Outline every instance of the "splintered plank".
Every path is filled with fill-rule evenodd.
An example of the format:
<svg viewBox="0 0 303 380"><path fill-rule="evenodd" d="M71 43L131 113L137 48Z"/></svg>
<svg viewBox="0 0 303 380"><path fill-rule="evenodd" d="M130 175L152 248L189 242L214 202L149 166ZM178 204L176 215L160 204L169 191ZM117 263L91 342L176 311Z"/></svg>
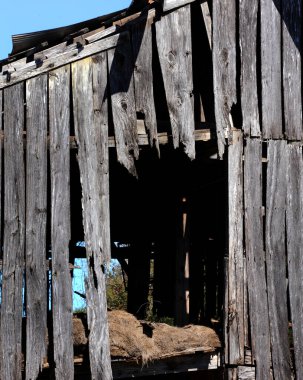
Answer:
<svg viewBox="0 0 303 380"><path fill-rule="evenodd" d="M86 282L86 291L89 337L89 351L91 371L93 380L101 379L108 380L112 379L107 311L107 307L104 266L110 262L110 233L109 210L109 168L108 145L108 125L107 76L107 58L105 52L90 58L86 59L72 65L72 73L74 112L75 132L78 145L78 158L82 188L82 197L83 219L88 265L88 276Z"/></svg>
<svg viewBox="0 0 303 380"><path fill-rule="evenodd" d="M22 292L24 265L25 221L25 180L23 142L24 114L24 84L20 83L4 90L4 131L5 135L4 150L4 230L2 279L1 332L2 349L1 366L1 379L12 380L17 380L21 379L21 369L22 351L21 347L22 339Z"/></svg>
<svg viewBox="0 0 303 380"><path fill-rule="evenodd" d="M281 17L280 12L281 0L270 1L268 0L261 0L261 49L262 105L262 134L265 139L274 138L279 138L283 136L282 129L282 99L281 66Z"/></svg>
<svg viewBox="0 0 303 380"><path fill-rule="evenodd" d="M151 146L156 146L159 155L159 143L157 133L157 123L154 99L153 82L152 59L153 50L152 47L152 27L153 19L146 18L143 22L136 24L132 27L132 43L135 66L134 72L135 88L136 111L144 115L144 123L149 136L149 141Z"/></svg>
<svg viewBox="0 0 303 380"><path fill-rule="evenodd" d="M226 325L228 330L229 357L227 364L244 364L245 323L244 322L244 289L245 287L244 278L243 227L243 136L241 131L234 132L233 140L233 144L228 147L229 199L229 253L228 284L228 308Z"/></svg>
<svg viewBox="0 0 303 380"><path fill-rule="evenodd" d="M288 330L287 293L286 264L285 231L286 195L286 172L287 166L286 141L274 141L270 140L268 144L268 154L266 198L266 233L265 237L266 247L266 255L268 298L270 329L271 337L272 359L274 378L278 380L291 379L290 356Z"/></svg>
<svg viewBox="0 0 303 380"><path fill-rule="evenodd" d="M43 75L29 80L26 84L26 100L27 106L26 121L27 129L26 162L26 239L26 307L27 314L26 333L26 379L36 379L42 367L43 359L46 355L46 341L45 341L47 325L47 292L46 257L47 179L47 111L48 101L47 97L48 79L47 75Z"/></svg>
<svg viewBox="0 0 303 380"><path fill-rule="evenodd" d="M244 176L245 225L246 249L249 312L251 328L251 336L253 355L256 361L256 380L270 379L270 367L271 363L270 350L270 342L268 312L267 294L265 272L265 256L263 244L262 196L262 147L260 139L247 139L245 151Z"/></svg>
<svg viewBox="0 0 303 380"><path fill-rule="evenodd" d="M71 278L69 268L69 244L71 232L70 219L70 156L69 137L70 133L69 129L70 121L70 67L67 65L61 68L51 72L49 78L49 117L50 151L51 185L51 240L52 262L52 295L54 352L55 370L56 379L74 379L72 320L72 295Z"/></svg>
<svg viewBox="0 0 303 380"><path fill-rule="evenodd" d="M187 5L175 11L162 17L156 24L156 33L157 47L161 68L165 90L172 131L173 143L175 148L179 147L180 143L184 146L185 152L191 160L195 158L194 121L193 73L192 72L192 52L191 29L191 22L190 5Z"/></svg>
<svg viewBox="0 0 303 380"><path fill-rule="evenodd" d="M239 33L241 53L241 99L243 123L243 130L245 135L250 136L260 136L260 126L258 102L257 81L257 25L259 2L258 0L240 0L239 17Z"/></svg>
<svg viewBox="0 0 303 380"><path fill-rule="evenodd" d="M213 72L215 104L215 113L219 156L222 157L224 152L225 139L225 135L232 127L230 116L230 112L233 104L237 103L236 82L236 5L235 0L213 0Z"/></svg>
<svg viewBox="0 0 303 380"><path fill-rule="evenodd" d="M136 116L133 71L134 70L133 57L129 40L122 45L118 45L116 49L109 50L107 54L108 56L109 85L111 100L112 116L114 127L118 161L131 173L137 176L134 159L139 157L138 139L136 125Z"/></svg>
<svg viewBox="0 0 303 380"><path fill-rule="evenodd" d="M303 355L303 304L302 300L303 288L303 196L303 173L302 146L296 145L287 145L287 182L288 186L287 191L287 216L286 220L287 228L287 243L289 294L292 324L293 339L295 358L296 379L303 379L303 363L302 359Z"/></svg>
<svg viewBox="0 0 303 380"><path fill-rule="evenodd" d="M301 61L302 27L302 4L300 0L282 0L283 14L282 32L283 44L283 85L284 105L285 131L286 135L289 140L302 140L302 99L301 76Z"/></svg>

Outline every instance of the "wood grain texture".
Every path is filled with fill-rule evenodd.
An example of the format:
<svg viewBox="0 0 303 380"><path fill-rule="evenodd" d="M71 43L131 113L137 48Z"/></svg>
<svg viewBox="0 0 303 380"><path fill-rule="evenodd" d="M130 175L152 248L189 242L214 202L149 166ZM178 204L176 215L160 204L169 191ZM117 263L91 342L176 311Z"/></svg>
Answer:
<svg viewBox="0 0 303 380"><path fill-rule="evenodd" d="M144 115L144 123L149 136L150 145L156 147L159 155L160 154L157 133L157 122L154 98L153 83L152 58L153 58L152 37L152 25L153 19L147 19L142 22L133 26L132 29L132 43L135 67L134 70L135 90L136 112Z"/></svg>
<svg viewBox="0 0 303 380"><path fill-rule="evenodd" d="M118 160L129 172L136 176L135 160L139 157L138 139L136 125L135 93L134 92L134 80L133 76L134 64L130 42L128 41L122 45L118 45L116 49L112 49L108 51L109 86L111 99L112 117L114 126L116 145Z"/></svg>
<svg viewBox="0 0 303 380"><path fill-rule="evenodd" d="M213 0L213 76L214 84L215 108L215 114L217 133L219 157L222 157L225 149L225 134L231 130L230 112L232 105L237 102L236 81L236 5L235 0Z"/></svg>
<svg viewBox="0 0 303 380"><path fill-rule="evenodd" d="M229 225L229 253L228 284L228 317L226 324L228 331L229 356L228 360L228 364L244 364L244 345L245 341L244 320L244 290L245 286L244 279L244 254L243 250L244 240L243 231L244 229L243 222L243 136L241 130L234 133L233 143L228 148L228 181Z"/></svg>
<svg viewBox="0 0 303 380"><path fill-rule="evenodd" d="M107 318L107 305L104 267L110 262L110 232L109 209L109 173L108 140L108 113L107 90L107 57L104 53L79 62L72 65L72 74L75 132L79 148L78 153L78 158L82 188L82 197L83 219L88 265L88 275L86 282L87 309L89 334L89 350L91 371L93 380L112 380L108 323Z"/></svg>
<svg viewBox="0 0 303 380"><path fill-rule="evenodd" d="M2 346L1 369L1 379L12 380L21 380L22 309L22 292L24 265L25 223L25 179L23 145L24 111L24 84L21 83L4 90L4 130L5 134L4 151L4 230L3 253L2 291L1 336Z"/></svg>
<svg viewBox="0 0 303 380"><path fill-rule="evenodd" d="M179 7L183 6L190 3L194 1L195 0L164 0L163 3L163 11L165 11L165 12L173 9Z"/></svg>
<svg viewBox="0 0 303 380"><path fill-rule="evenodd" d="M194 126L194 108L193 85L192 60L191 23L190 4L162 17L156 24L156 35L157 47L165 90L172 131L173 143L175 148L179 147L180 143L184 146L184 150L190 159L195 159Z"/></svg>
<svg viewBox="0 0 303 380"><path fill-rule="evenodd" d="M274 378L278 380L291 379L290 356L288 330L287 291L286 266L285 232L286 200L286 172L287 166L286 141L274 141L270 140L268 144L268 150L267 157L268 161L267 168L266 205L266 233L265 237L266 247L266 258L269 316L272 353L272 362Z"/></svg>
<svg viewBox="0 0 303 380"><path fill-rule="evenodd" d="M289 295L294 348L295 358L295 370L297 379L303 378L303 364L302 360L303 352L303 305L302 301L303 287L303 196L303 172L302 149L302 145L293 145L289 144L287 147L287 182L288 186L287 191L287 211L286 215L287 235L287 247L289 291Z"/></svg>
<svg viewBox="0 0 303 380"><path fill-rule="evenodd" d="M74 379L73 347L72 332L72 295L71 278L69 268L69 245L71 232L70 219L70 149L69 145L70 125L70 67L67 65L52 72L49 78L49 116L50 150L51 185L51 239L52 261L52 293L53 327L54 352L55 370L56 379Z"/></svg>
<svg viewBox="0 0 303 380"><path fill-rule="evenodd" d="M302 104L301 61L302 27L302 2L299 0L281 0L283 9L282 35L283 51L283 86L284 106L285 132L288 140L302 140L303 135L302 128Z"/></svg>
<svg viewBox="0 0 303 380"><path fill-rule="evenodd" d="M282 102L281 51L281 16L278 9L280 6L280 0L271 1L265 0L261 0L261 50L262 90L262 130L263 138L267 139L272 138L277 139L283 137L282 128Z"/></svg>
<svg viewBox="0 0 303 380"><path fill-rule="evenodd" d="M2 185L3 172L2 168L3 158L3 139L0 139L0 215L2 215ZM1 114L0 121L0 132L3 133L3 120L2 116L3 110L3 92L4 91L0 90L0 116ZM2 342L1 317L1 307L0 310L0 367L1 365L2 349L2 345L1 340ZM2 247L3 245L2 232L0 234L0 246ZM2 216L0 218L0 231L2 231L2 225L3 225L2 220ZM1 375L1 366L0 368L0 377ZM2 264L0 270L2 271Z"/></svg>
<svg viewBox="0 0 303 380"><path fill-rule="evenodd" d="M128 32L124 32L100 40L90 44L79 47L75 43L72 48L66 46L62 53L58 52L58 54L53 55L49 58L44 60L42 65L37 65L35 61L29 62L23 67L11 73L9 81L7 80L7 76L3 75L0 76L0 89L44 73L56 68L92 55L102 51L116 47L119 44L124 44L129 39ZM60 49L62 49L61 45Z"/></svg>
<svg viewBox="0 0 303 380"><path fill-rule="evenodd" d="M207 1L203 1L205 2L202 2L201 7L203 18L206 30L209 43L210 47L211 50L212 48L212 21L209 6Z"/></svg>
<svg viewBox="0 0 303 380"><path fill-rule="evenodd" d="M240 0L239 5L239 38L241 53L241 100L244 135L258 137L261 133L260 128L257 81L257 23L259 7L259 3L258 0Z"/></svg>
<svg viewBox="0 0 303 380"><path fill-rule="evenodd" d="M256 362L256 380L270 379L270 368L271 364L270 347L270 342L267 294L265 272L265 254L263 244L263 228L262 205L262 145L260 139L247 139L245 151L244 172L244 190L245 212L245 227L247 270L249 312L251 328L251 339L253 355Z"/></svg>
<svg viewBox="0 0 303 380"><path fill-rule="evenodd" d="M26 379L36 379L42 367L43 359L46 355L47 308L46 247L47 197L47 133L48 115L47 111L48 105L47 91L48 85L48 79L47 75L43 75L29 80L26 84L26 101L27 105L26 112L27 137L26 152L26 247L25 251L26 265L26 310L27 314L26 333Z"/></svg>

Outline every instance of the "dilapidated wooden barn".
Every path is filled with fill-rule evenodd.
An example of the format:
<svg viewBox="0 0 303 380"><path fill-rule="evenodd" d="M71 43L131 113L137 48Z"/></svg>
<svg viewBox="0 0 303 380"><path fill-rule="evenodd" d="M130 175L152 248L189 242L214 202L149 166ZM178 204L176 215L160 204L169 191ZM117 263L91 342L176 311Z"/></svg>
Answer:
<svg viewBox="0 0 303 380"><path fill-rule="evenodd" d="M89 266L86 289L89 342L89 366L92 379L112 379L104 273L111 256L118 258L128 275L128 310L140 318L144 317L150 283L153 282L154 311L160 316L171 317L180 326L190 323L208 324L218 318L223 346L220 363L225 372L216 372L217 379L303 379L303 187L301 53L302 41L302 5L300 0L184 0L136 1L128 9L68 27L15 36L12 55L1 62L0 83L0 169L2 284L1 317L1 380L38 379L46 355L48 334L48 362L56 379L71 379L75 377L72 329L72 292L70 271L72 260L86 254ZM85 250L76 249L76 241L85 240ZM48 292L51 292L52 306L48 314Z"/></svg>

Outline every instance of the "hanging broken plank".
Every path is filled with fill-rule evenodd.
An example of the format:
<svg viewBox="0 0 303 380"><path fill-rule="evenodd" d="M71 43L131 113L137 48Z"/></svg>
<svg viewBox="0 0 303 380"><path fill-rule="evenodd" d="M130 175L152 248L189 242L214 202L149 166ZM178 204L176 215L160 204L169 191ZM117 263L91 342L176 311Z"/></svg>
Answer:
<svg viewBox="0 0 303 380"><path fill-rule="evenodd" d="M302 359L303 355L303 305L302 301L303 287L303 196L303 173L302 146L289 144L287 147L287 182L288 186L287 191L287 211L286 215L287 235L287 247L289 294L294 352L295 356L295 370L297 379L303 378L303 363Z"/></svg>
<svg viewBox="0 0 303 380"><path fill-rule="evenodd" d="M141 22L132 26L132 43L134 59L135 101L136 99L136 112L144 115L144 122L147 133L148 131L150 145L155 146L159 155L159 143L157 133L157 123L154 97L153 84L152 57L153 53L152 42L152 28L153 18L148 17Z"/></svg>
<svg viewBox="0 0 303 380"><path fill-rule="evenodd" d="M21 83L4 90L4 131L5 135L4 150L4 227L3 250L1 322L1 340L2 344L1 369L1 379L12 380L21 380L22 352L22 318L23 306L22 297L24 266L25 220L25 178L24 161L23 140L24 118L24 84Z"/></svg>
<svg viewBox="0 0 303 380"><path fill-rule="evenodd" d="M186 5L162 17L156 24L156 35L157 47L165 90L172 131L173 143L175 148L179 147L180 143L184 146L184 150L190 159L195 159L194 122L194 108L193 85L192 60L191 21L190 5ZM187 33L183 32L187 29Z"/></svg>
<svg viewBox="0 0 303 380"><path fill-rule="evenodd" d="M248 138L246 142L244 168L244 191L245 213L246 262L247 266L248 296L251 331L251 338L253 355L256 362L256 380L270 379L271 356L268 311L267 291L265 273L265 254L263 244L263 228L262 205L262 145L261 140Z"/></svg>
<svg viewBox="0 0 303 380"><path fill-rule="evenodd" d="M69 144L70 128L70 66L67 65L53 71L49 75L49 116L51 188L51 240L52 262L52 297L53 331L54 351L55 371L56 379L65 379L70 380L74 379L73 345L72 322L72 293L71 278L69 268L69 244L71 236L70 215L70 148Z"/></svg>
<svg viewBox="0 0 303 380"><path fill-rule="evenodd" d="M26 247L25 251L26 265L26 313L27 317L26 330L26 379L36 379L42 367L43 360L46 355L47 307L46 246L47 198L47 133L48 115L47 111L48 105L47 91L48 85L48 77L45 73L44 75L29 80L26 84L26 102L27 106L26 111L27 141L26 148Z"/></svg>
<svg viewBox="0 0 303 380"><path fill-rule="evenodd" d="M285 240L286 240L285 232L286 194L286 176L287 166L286 141L276 141L270 140L268 144L267 161L268 159L267 170L266 203L266 228L265 232L267 279L269 315L272 356L272 362L274 378L278 380L291 379L290 357L288 325L287 288L287 277Z"/></svg>
<svg viewBox="0 0 303 380"><path fill-rule="evenodd" d="M230 131L233 126L231 122L230 112L233 105L237 102L236 81L236 5L235 0L213 0L213 77L214 83L215 109L215 114L219 156L222 158L225 148L225 135Z"/></svg>
<svg viewBox="0 0 303 380"><path fill-rule="evenodd" d="M228 308L226 324L228 332L229 357L226 358L226 363L235 365L244 364L245 326L244 317L244 291L245 287L244 278L244 254L243 250L244 240L243 229L244 231L243 220L243 135L241 130L233 133L233 142L228 148L228 170L229 176L228 180L229 188L228 192L229 204L229 240L228 295Z"/></svg>
<svg viewBox="0 0 303 380"><path fill-rule="evenodd" d="M134 82L133 73L134 69L134 65L130 41L128 40L116 48L108 51L109 90L111 101L112 116L114 127L118 161L131 173L136 176L135 159L139 158L138 135L137 137Z"/></svg>
<svg viewBox="0 0 303 380"><path fill-rule="evenodd" d="M243 124L243 130L245 135L250 136L257 137L261 135L260 127L258 97L257 74L257 25L259 6L259 0L241 0L239 7L239 34L241 54L241 101Z"/></svg>
<svg viewBox="0 0 303 380"><path fill-rule="evenodd" d="M88 276L86 280L86 292L89 335L89 351L91 372L93 380L101 379L108 380L112 379L108 323L107 318L107 307L105 277L105 268L110 260L109 183L108 129L107 68L107 57L105 52L78 62L72 65L73 104L74 114L75 132L78 145L78 158L82 188L83 221L88 265Z"/></svg>
<svg viewBox="0 0 303 380"><path fill-rule="evenodd" d="M262 130L263 138L268 139L272 138L277 139L283 137L282 126L282 100L281 45L281 0L270 1L266 0L261 0L261 45L262 99Z"/></svg>
<svg viewBox="0 0 303 380"><path fill-rule="evenodd" d="M302 3L298 0L282 0L282 4L283 8L282 12L283 18L282 26L283 60L283 84L285 131L288 140L301 140L303 136L302 129L302 103L301 62L302 30Z"/></svg>

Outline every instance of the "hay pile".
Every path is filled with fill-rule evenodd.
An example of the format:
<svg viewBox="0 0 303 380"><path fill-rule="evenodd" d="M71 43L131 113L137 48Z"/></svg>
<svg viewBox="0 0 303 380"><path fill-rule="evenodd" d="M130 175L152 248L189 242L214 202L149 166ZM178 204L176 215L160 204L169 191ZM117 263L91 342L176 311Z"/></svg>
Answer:
<svg viewBox="0 0 303 380"><path fill-rule="evenodd" d="M139 321L132 315L124 311L118 310L108 311L109 320L110 334L111 354L112 358L121 358L138 361L145 363L149 361L196 350L207 352L213 351L221 346L220 341L215 331L210 328L204 326L190 325L183 328L173 327L163 323L143 323ZM84 325L82 320L78 318L73 318L75 348L86 345L87 341ZM146 327L149 333L146 334Z"/></svg>

